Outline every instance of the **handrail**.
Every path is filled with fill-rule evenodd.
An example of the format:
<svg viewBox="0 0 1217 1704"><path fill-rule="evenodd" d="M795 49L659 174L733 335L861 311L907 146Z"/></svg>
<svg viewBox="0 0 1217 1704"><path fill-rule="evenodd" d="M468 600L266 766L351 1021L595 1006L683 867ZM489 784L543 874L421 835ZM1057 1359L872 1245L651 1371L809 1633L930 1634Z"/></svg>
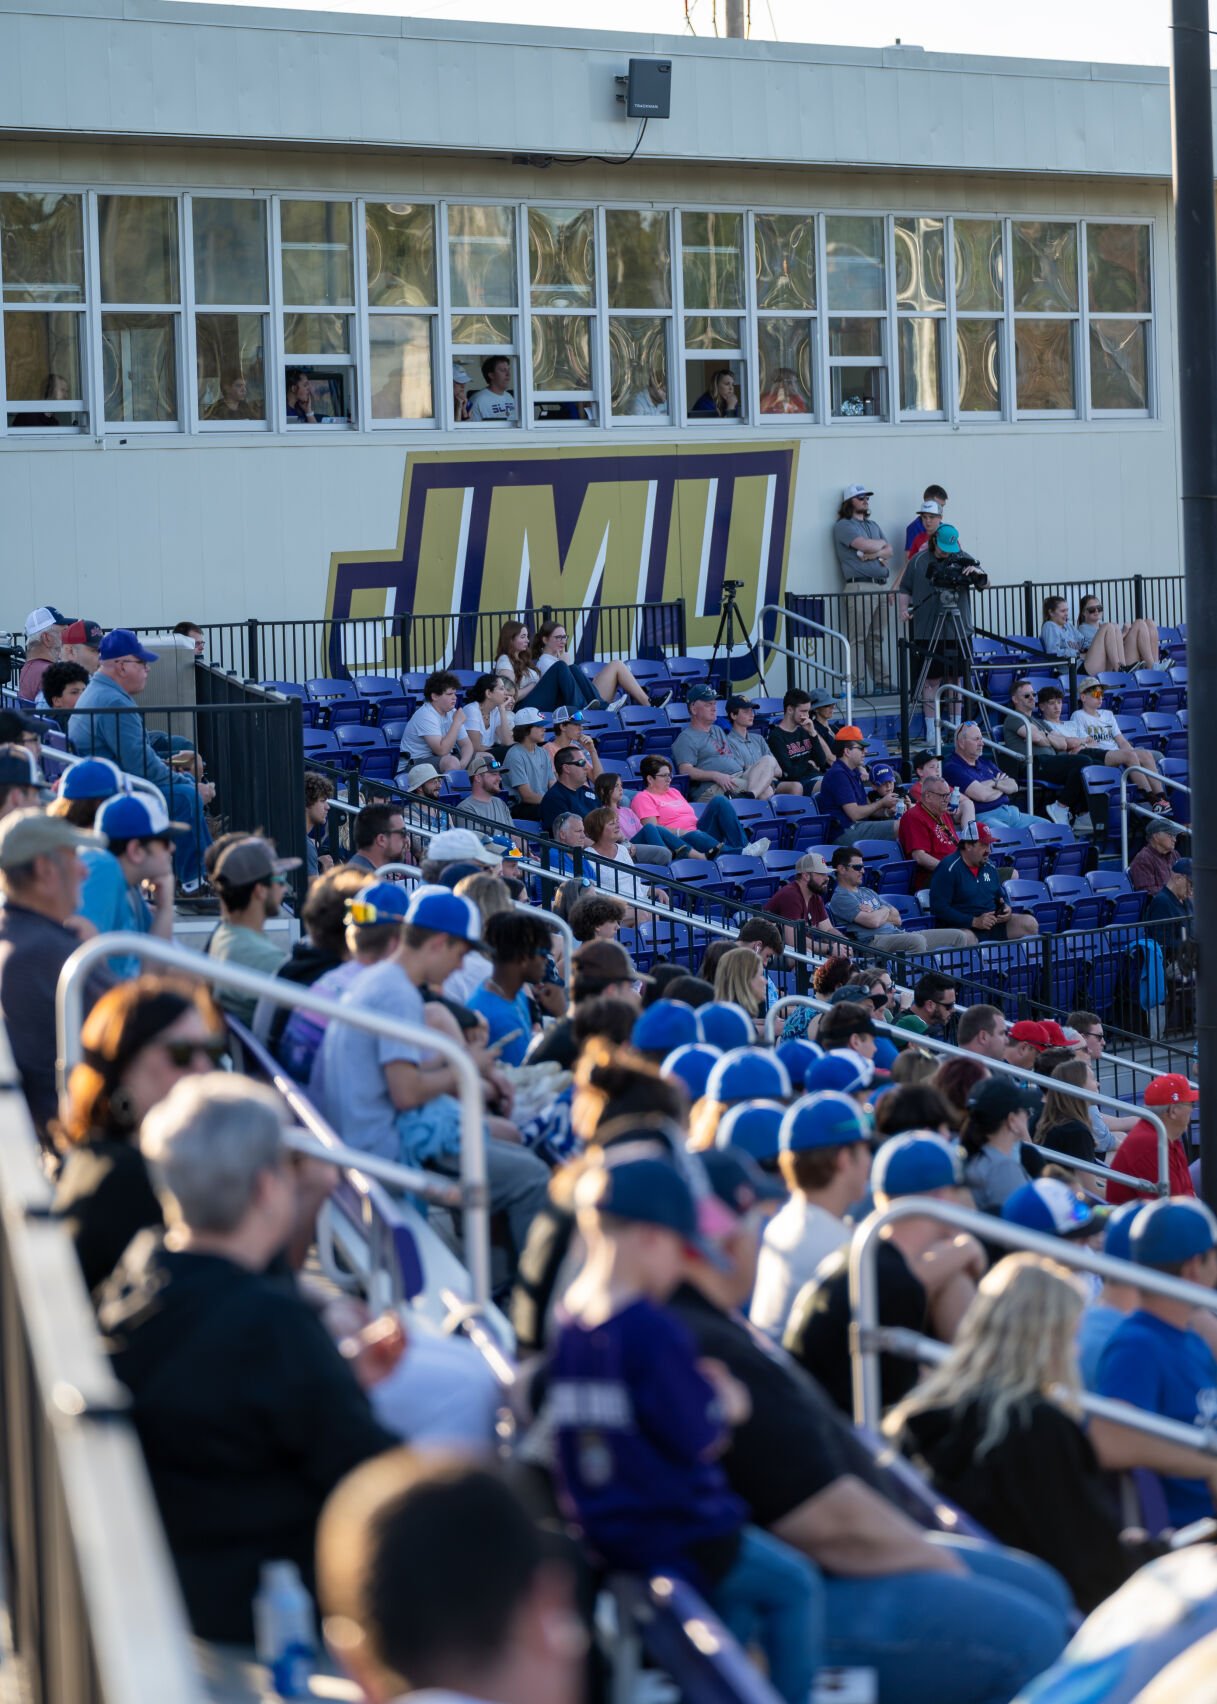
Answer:
<svg viewBox="0 0 1217 1704"><path fill-rule="evenodd" d="M770 613L789 621L799 622L821 634L838 640L844 650L845 671L839 671L827 664L795 655L796 660L804 663L810 668L843 682L845 687L845 704L847 723L853 722L853 691L852 644L845 634L807 616L779 605L765 604L757 610L754 623L756 637L750 636L750 642L759 655L759 647L766 643L761 635L762 618Z"/></svg>
<svg viewBox="0 0 1217 1704"><path fill-rule="evenodd" d="M943 719L941 713L942 698L945 692L956 698L963 698L1001 712L1003 717L1016 716L1023 722L1026 741L1024 761L1026 768L1025 776L1028 814L1034 814L1034 796L1032 718L1010 706L1003 705L969 688L941 682L935 690L933 697L935 721L937 754L941 760ZM1007 755L1018 756L1012 750L990 739L984 743Z"/></svg>
<svg viewBox="0 0 1217 1704"><path fill-rule="evenodd" d="M1158 1159L1158 1180L1155 1187L1145 1180L1044 1148L1039 1152L1060 1160L1072 1170L1083 1170L1122 1183L1140 1192L1166 1196L1169 1192L1169 1139L1163 1121L1153 1109L1120 1100L1101 1092L1070 1086L1071 1094L1090 1103L1112 1108L1121 1114L1132 1113L1150 1123L1157 1133ZM976 1060L978 1056L953 1044L923 1035L915 1035L884 1021L872 1019L873 1027L895 1041L914 1044L949 1057ZM776 1037L776 1013L793 1006L808 1005L823 1013L832 1009L829 1003L812 996L787 995L774 1002L765 1017L765 1037L771 1045ZM990 1070L1012 1076L1021 1082L1034 1084L1047 1090L1059 1091L1059 1081L1002 1060L986 1058L982 1062Z"/></svg>
<svg viewBox="0 0 1217 1704"><path fill-rule="evenodd" d="M486 1143L481 1086L475 1065L465 1048L445 1035L328 998L311 988L257 973L131 931L98 936L76 949L62 967L56 994L59 1096L65 1096L69 1072L80 1056L85 983L89 972L100 961L117 953L181 972L207 983L297 1009L304 1009L394 1041L402 1041L440 1055L456 1072L461 1124L460 1165L466 1262L475 1303L483 1309L490 1299L490 1221ZM357 1155L353 1162L372 1175L384 1175L379 1166L393 1163L377 1161L373 1172L374 1156Z"/></svg>
<svg viewBox="0 0 1217 1704"><path fill-rule="evenodd" d="M1217 1292L1135 1263L1114 1258L1069 1241L1038 1232L934 1198L915 1196L892 1200L886 1208L872 1212L855 1231L849 1248L849 1277L851 1352L854 1420L857 1424L877 1428L881 1412L879 1370L873 1334L878 1326L878 1289L876 1260L881 1231L893 1223L911 1217L928 1217L1003 1247L1035 1253L1060 1264L1217 1313ZM1203 1445L1189 1439L1195 1446L1217 1452L1217 1432L1211 1432ZM1123 1413L1108 1416L1124 1421Z"/></svg>
<svg viewBox="0 0 1217 1704"><path fill-rule="evenodd" d="M1128 791L1129 777L1135 773L1156 779L1165 786L1184 793L1190 798L1191 786L1173 777L1168 777L1156 771L1134 764L1122 769L1119 782L1119 795L1121 815L1121 861L1126 870L1130 861L1129 853L1128 817L1130 810L1148 818L1154 818L1159 815L1144 805L1129 803Z"/></svg>

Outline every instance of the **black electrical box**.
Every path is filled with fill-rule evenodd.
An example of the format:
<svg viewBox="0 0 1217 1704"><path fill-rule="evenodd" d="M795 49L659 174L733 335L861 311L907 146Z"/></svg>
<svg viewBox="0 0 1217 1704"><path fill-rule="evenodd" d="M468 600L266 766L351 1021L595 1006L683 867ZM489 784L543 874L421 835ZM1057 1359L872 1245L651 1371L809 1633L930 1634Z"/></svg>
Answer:
<svg viewBox="0 0 1217 1704"><path fill-rule="evenodd" d="M650 59L630 58L626 101L628 117L667 119L670 115L671 77L671 61Z"/></svg>

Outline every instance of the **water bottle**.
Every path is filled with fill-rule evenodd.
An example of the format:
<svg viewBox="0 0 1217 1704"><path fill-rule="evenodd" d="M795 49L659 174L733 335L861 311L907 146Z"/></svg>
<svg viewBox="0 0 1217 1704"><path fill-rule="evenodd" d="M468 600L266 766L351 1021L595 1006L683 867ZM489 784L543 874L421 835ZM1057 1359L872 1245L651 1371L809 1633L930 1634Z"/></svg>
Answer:
<svg viewBox="0 0 1217 1704"><path fill-rule="evenodd" d="M257 1659L267 1668L273 1693L284 1700L308 1698L316 1655L313 1607L295 1562L275 1561L262 1564L260 1585L253 1607Z"/></svg>

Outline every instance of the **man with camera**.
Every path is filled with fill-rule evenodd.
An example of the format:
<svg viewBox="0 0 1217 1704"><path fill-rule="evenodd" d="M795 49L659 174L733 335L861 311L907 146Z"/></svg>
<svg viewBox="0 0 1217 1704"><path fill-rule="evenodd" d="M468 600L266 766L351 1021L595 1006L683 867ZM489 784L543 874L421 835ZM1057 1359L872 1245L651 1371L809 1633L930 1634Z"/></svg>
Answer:
<svg viewBox="0 0 1217 1704"><path fill-rule="evenodd" d="M937 739L934 694L944 679L959 680L970 670L970 592L987 588L988 578L976 560L962 551L957 528L941 521L941 506L928 500L922 504L922 520L927 532L927 544L907 565L899 587L909 600L916 679L925 671L922 693L927 743ZM946 625L939 629L939 618L946 615Z"/></svg>
<svg viewBox="0 0 1217 1704"><path fill-rule="evenodd" d="M841 624L851 648L850 666L858 690L863 691L867 674L875 691L884 684L882 601L875 594L887 584L893 551L879 524L870 518L869 501L874 492L862 484L847 485L833 530L834 547L844 583Z"/></svg>

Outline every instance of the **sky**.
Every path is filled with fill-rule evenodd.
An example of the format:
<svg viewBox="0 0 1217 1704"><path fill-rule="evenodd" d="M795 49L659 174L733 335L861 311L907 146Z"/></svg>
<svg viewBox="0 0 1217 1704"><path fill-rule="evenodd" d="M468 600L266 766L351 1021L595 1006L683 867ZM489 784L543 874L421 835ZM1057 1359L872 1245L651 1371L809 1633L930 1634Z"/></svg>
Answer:
<svg viewBox="0 0 1217 1704"><path fill-rule="evenodd" d="M885 46L898 40L932 51L1162 65L1169 63L1170 0L1021 0L1016 4L979 0L865 0L847 7L824 0L750 0L753 38L857 46ZM686 34L685 0L614 0L608 5L590 0L504 0L286 0L236 0L240 3L281 5L320 10L572 28L572 13L582 27L641 33ZM713 37L715 5L721 32L725 0L687 0L694 33Z"/></svg>

